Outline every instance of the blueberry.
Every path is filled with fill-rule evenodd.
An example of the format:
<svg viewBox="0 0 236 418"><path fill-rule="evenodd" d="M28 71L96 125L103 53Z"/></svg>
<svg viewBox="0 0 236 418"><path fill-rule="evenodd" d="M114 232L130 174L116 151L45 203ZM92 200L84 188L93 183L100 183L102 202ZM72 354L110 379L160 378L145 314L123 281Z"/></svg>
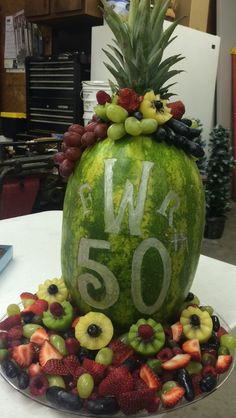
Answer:
<svg viewBox="0 0 236 418"><path fill-rule="evenodd" d="M131 358L129 358L123 362L121 366L127 367L130 372L132 372L140 367L141 362L138 360Z"/></svg>
<svg viewBox="0 0 236 418"><path fill-rule="evenodd" d="M25 324L32 323L33 317L34 317L34 313L30 312L23 312L22 311L21 316Z"/></svg>
<svg viewBox="0 0 236 418"><path fill-rule="evenodd" d="M217 383L217 379L214 375L210 374L201 379L200 383L200 387L203 392L209 392L213 390L216 387Z"/></svg>
<svg viewBox="0 0 236 418"><path fill-rule="evenodd" d="M119 409L118 403L117 403L116 399L111 397L107 397L107 398L98 399L94 400L88 400L87 404L87 408L90 413L97 415L112 414L116 413Z"/></svg>
<svg viewBox="0 0 236 418"><path fill-rule="evenodd" d="M141 120L143 119L143 114L141 112L137 111L138 112L134 112L133 115L136 119Z"/></svg>
<svg viewBox="0 0 236 418"><path fill-rule="evenodd" d="M2 364L3 371L5 372L6 376L10 378L14 378L19 374L19 370L15 363L13 361L9 360L5 360Z"/></svg>
<svg viewBox="0 0 236 418"><path fill-rule="evenodd" d="M92 351L82 347L81 349L80 347L80 350L78 354L78 357L81 363L85 358L88 358L94 360L97 352Z"/></svg>
<svg viewBox="0 0 236 418"><path fill-rule="evenodd" d="M91 324L91 326L90 324L87 330L87 333L92 337L98 337L101 333L102 331L100 327L95 324Z"/></svg>
<svg viewBox="0 0 236 418"><path fill-rule="evenodd" d="M46 393L46 397L49 402L53 404L61 407L61 409L73 411L77 411L80 410L83 404L82 400L76 395L68 392L60 387L53 386L48 389Z"/></svg>
<svg viewBox="0 0 236 418"><path fill-rule="evenodd" d="M58 288L55 284L51 284L48 288L47 290L50 295L54 295L54 294L58 293Z"/></svg>
<svg viewBox="0 0 236 418"><path fill-rule="evenodd" d="M186 298L185 299L186 302L191 302L194 298L194 294L190 292L189 292Z"/></svg>
<svg viewBox="0 0 236 418"><path fill-rule="evenodd" d="M27 388L29 384L29 375L24 371L22 372L17 376L18 384L19 389L23 390Z"/></svg>

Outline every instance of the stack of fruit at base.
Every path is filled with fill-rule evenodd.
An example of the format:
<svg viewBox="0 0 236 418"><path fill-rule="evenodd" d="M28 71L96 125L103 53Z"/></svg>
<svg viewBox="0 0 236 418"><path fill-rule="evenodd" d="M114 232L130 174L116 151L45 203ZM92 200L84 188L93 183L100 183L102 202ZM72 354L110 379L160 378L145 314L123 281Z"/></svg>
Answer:
<svg viewBox="0 0 236 418"><path fill-rule="evenodd" d="M143 411L150 414L159 411L169 409L195 399L205 393L210 392L216 388L219 376L228 371L232 365L233 357L230 351L236 347L236 339L221 326L219 318L213 314L213 309L208 306L201 306L197 297L190 293L180 310L179 318L171 325L158 323L151 319L141 319L131 326L126 334L118 335L109 318L100 312L90 312L83 315L71 301L63 279L50 279L40 285L36 294L25 292L21 294L22 310L15 303L7 307L7 317L0 322L0 357L2 372L20 389L35 397L46 397L47 401L62 410L82 411L86 413L111 415L120 411L126 415L131 415Z"/></svg>
<svg viewBox="0 0 236 418"><path fill-rule="evenodd" d="M129 88L123 88L118 90L116 94L110 95L104 91L100 90L96 95L98 104L94 107L95 112L90 123L84 127L78 124L74 124L69 127L68 131L64 134L62 148L54 157L55 162L59 164L59 168L60 174L64 177L69 177L73 171L76 163L80 158L85 149L93 145L98 141L103 140L108 137L111 141L124 140L129 140L130 137L149 136L155 141L161 142L163 141L170 146L174 146L182 150L189 155L199 158L204 157L204 152L200 145L193 141L199 136L202 130L195 126L196 122L183 117L185 110L184 104L180 101L169 103L151 90L143 96L139 96L135 91Z"/></svg>

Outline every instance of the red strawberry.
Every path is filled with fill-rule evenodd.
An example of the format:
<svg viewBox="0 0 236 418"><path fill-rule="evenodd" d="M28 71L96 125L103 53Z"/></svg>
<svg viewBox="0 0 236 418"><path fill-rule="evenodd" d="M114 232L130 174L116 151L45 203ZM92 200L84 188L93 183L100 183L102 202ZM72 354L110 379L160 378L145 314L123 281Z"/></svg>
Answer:
<svg viewBox="0 0 236 418"><path fill-rule="evenodd" d="M75 328L80 319L80 317L76 317L73 321L71 325L74 329Z"/></svg>
<svg viewBox="0 0 236 418"><path fill-rule="evenodd" d="M182 350L186 353L191 355L191 359L195 361L200 361L201 359L201 350L200 346L199 341L198 339L192 339L184 342L182 346Z"/></svg>
<svg viewBox="0 0 236 418"><path fill-rule="evenodd" d="M7 347L8 337L8 332L6 331L0 331L0 348L5 348Z"/></svg>
<svg viewBox="0 0 236 418"><path fill-rule="evenodd" d="M53 375L59 375L64 376L69 375L69 373L67 367L64 365L63 360L51 359L50 361L49 359L43 367L43 371L48 374Z"/></svg>
<svg viewBox="0 0 236 418"><path fill-rule="evenodd" d="M33 377L37 375L42 373L42 369L40 365L38 364L40 363L33 363L29 366L28 371L28 373L30 377Z"/></svg>
<svg viewBox="0 0 236 418"><path fill-rule="evenodd" d="M16 362L18 364L22 367L27 367L31 364L33 356L33 348L31 343L27 343L29 344L25 344L14 346L12 350L12 357Z"/></svg>
<svg viewBox="0 0 236 418"><path fill-rule="evenodd" d="M147 410L155 401L156 397L156 393L155 389L144 389L146 390L134 391L119 393L117 396L117 400L121 410L125 415L130 415L135 414L139 411L145 409Z"/></svg>
<svg viewBox="0 0 236 418"><path fill-rule="evenodd" d="M9 340L8 343L8 347L9 349L14 347L17 346L21 345L22 343L23 342L19 339L12 339L14 340Z"/></svg>
<svg viewBox="0 0 236 418"><path fill-rule="evenodd" d="M38 328L32 335L30 339L31 342L37 344L41 346L44 342L45 340L49 340L49 336L47 332L44 328Z"/></svg>
<svg viewBox="0 0 236 418"><path fill-rule="evenodd" d="M8 339L12 340L16 340L21 338L23 334L23 329L22 325L17 325L13 327L9 330L8 335Z"/></svg>
<svg viewBox="0 0 236 418"><path fill-rule="evenodd" d="M171 326L172 334L172 338L175 342L179 342L181 338L183 330L183 325L179 322L177 322Z"/></svg>
<svg viewBox="0 0 236 418"><path fill-rule="evenodd" d="M129 112L135 112L139 108L142 98L139 96L137 94L133 89L128 88L124 88L119 90L119 94L117 102L117 104L121 106L127 110Z"/></svg>
<svg viewBox="0 0 236 418"><path fill-rule="evenodd" d="M74 372L73 376L74 375L76 379L77 382L77 378L81 376L82 374L87 373L89 372L83 367L81 366L78 366Z"/></svg>
<svg viewBox="0 0 236 418"><path fill-rule="evenodd" d="M133 390L134 386L134 380L132 376L128 370L126 368L122 367L118 367L109 373L102 381L99 385L98 391L100 396L108 396L106 395L116 396L121 393L125 392L129 392Z"/></svg>
<svg viewBox="0 0 236 418"><path fill-rule="evenodd" d="M119 351L124 348L125 344L119 339L115 339L110 342L108 346L113 352L114 354L117 351Z"/></svg>
<svg viewBox="0 0 236 418"><path fill-rule="evenodd" d="M180 120L183 116L185 112L185 106L183 102L181 101L178 101L170 103L169 102L168 106L171 110L171 113L175 119Z"/></svg>
<svg viewBox="0 0 236 418"><path fill-rule="evenodd" d="M22 303L25 300L29 299L33 300L37 300L38 299L37 295L35 295L29 292L23 292L23 294L22 292L20 296Z"/></svg>
<svg viewBox="0 0 236 418"><path fill-rule="evenodd" d="M170 409L168 408L173 408L183 397L185 393L185 389L184 388L179 386L176 386L174 387L168 391L162 394L161 397L162 402L165 408Z"/></svg>
<svg viewBox="0 0 236 418"><path fill-rule="evenodd" d="M111 348L114 354L112 364L117 367L118 366L120 365L126 360L133 355L134 351L132 347L128 346L121 341L119 340L115 340L109 344L109 348Z"/></svg>
<svg viewBox="0 0 236 418"><path fill-rule="evenodd" d="M63 362L69 373L70 374L74 376L76 376L76 371L79 366L80 368L80 363L78 359L75 355L69 355L63 359Z"/></svg>
<svg viewBox="0 0 236 418"><path fill-rule="evenodd" d="M39 353L39 362L42 367L46 364L48 360L55 359L60 360L63 358L62 354L57 351L55 347L53 347L46 339L42 346Z"/></svg>
<svg viewBox="0 0 236 418"><path fill-rule="evenodd" d="M0 323L0 330L7 330L7 331L13 327L21 324L21 318L20 314L16 314L18 315L14 315L7 318L1 322Z"/></svg>
<svg viewBox="0 0 236 418"><path fill-rule="evenodd" d="M190 362L191 358L192 357L188 354L178 354L169 360L163 363L162 364L162 368L164 368L166 370L177 370L177 369L186 367L189 362Z"/></svg>
<svg viewBox="0 0 236 418"><path fill-rule="evenodd" d="M193 385L195 396L195 397L201 394L202 392L200 385L200 383L202 379L202 375L201 374L197 374L192 376L191 375L191 380Z"/></svg>
<svg viewBox="0 0 236 418"><path fill-rule="evenodd" d="M161 400L159 399L161 398L155 397L155 399L150 403L146 409L148 413L152 414L156 413L159 408Z"/></svg>
<svg viewBox="0 0 236 418"><path fill-rule="evenodd" d="M98 104L103 105L107 102L109 103L111 102L111 98L109 94L102 90L99 90L96 94L96 96Z"/></svg>
<svg viewBox="0 0 236 418"><path fill-rule="evenodd" d="M65 345L67 350L69 354L76 354L78 353L80 348L80 344L78 340L77 339L72 337L68 337L65 341Z"/></svg>
<svg viewBox="0 0 236 418"><path fill-rule="evenodd" d="M86 358L83 360L82 367L84 368L91 374L93 378L95 383L98 384L103 378L106 368L104 365L100 364L93 360L88 358Z"/></svg>
<svg viewBox="0 0 236 418"><path fill-rule="evenodd" d="M161 386L161 382L159 378L150 367L146 364L145 364L141 366L139 374L141 379L143 379L149 388L154 389L156 389L156 391L160 390L162 385Z"/></svg>
<svg viewBox="0 0 236 418"><path fill-rule="evenodd" d="M48 310L48 302L42 299L38 299L31 305L23 310L23 312L31 312L35 314L36 315L41 315L43 312Z"/></svg>
<svg viewBox="0 0 236 418"><path fill-rule="evenodd" d="M229 355L219 355L217 359L215 368L217 373L220 374L221 374L227 371L229 368L233 360L233 359L232 355L228 354Z"/></svg>

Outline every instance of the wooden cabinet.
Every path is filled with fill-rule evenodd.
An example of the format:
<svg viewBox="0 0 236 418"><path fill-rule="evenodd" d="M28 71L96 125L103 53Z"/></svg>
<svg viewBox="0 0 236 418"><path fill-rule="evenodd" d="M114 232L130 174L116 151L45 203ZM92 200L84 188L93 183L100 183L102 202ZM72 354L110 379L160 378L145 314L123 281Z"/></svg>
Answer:
<svg viewBox="0 0 236 418"><path fill-rule="evenodd" d="M25 12L26 16L30 21L35 22L55 23L64 19L73 18L80 16L86 16L94 18L101 18L102 16L101 12L98 6L99 4L99 0L25 0Z"/></svg>

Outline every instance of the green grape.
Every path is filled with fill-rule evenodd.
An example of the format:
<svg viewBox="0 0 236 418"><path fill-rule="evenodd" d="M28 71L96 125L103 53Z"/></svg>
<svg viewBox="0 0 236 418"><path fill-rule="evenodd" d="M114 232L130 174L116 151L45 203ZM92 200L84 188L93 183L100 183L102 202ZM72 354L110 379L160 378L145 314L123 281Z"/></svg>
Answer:
<svg viewBox="0 0 236 418"><path fill-rule="evenodd" d="M126 133L125 128L123 123L114 123L108 128L107 132L107 136L111 139L114 140L118 140L122 138Z"/></svg>
<svg viewBox="0 0 236 418"><path fill-rule="evenodd" d="M162 387L162 393L166 393L167 392L173 388L177 386L177 382L175 381L168 381L164 383Z"/></svg>
<svg viewBox="0 0 236 418"><path fill-rule="evenodd" d="M157 373L161 371L162 370L161 365L161 361L157 359L150 359L147 361L147 365L152 369L153 369L153 371Z"/></svg>
<svg viewBox="0 0 236 418"><path fill-rule="evenodd" d="M199 308L203 311L207 311L211 317L212 314L213 316L214 310L211 306L202 306Z"/></svg>
<svg viewBox="0 0 236 418"><path fill-rule="evenodd" d="M105 348L100 349L97 354L95 358L95 360L96 362L106 366L108 366L111 364L112 364L113 355L113 351L108 347L103 347Z"/></svg>
<svg viewBox="0 0 236 418"><path fill-rule="evenodd" d="M220 337L220 345L225 347L229 349L229 350L231 349L235 349L236 347L236 338L229 334L225 334Z"/></svg>
<svg viewBox="0 0 236 418"><path fill-rule="evenodd" d="M57 375L47 375L48 383L49 383L49 387L54 386L60 387L65 389L66 387L64 380L61 376Z"/></svg>
<svg viewBox="0 0 236 418"><path fill-rule="evenodd" d="M221 346L220 346L218 350L218 356L221 355L229 355L230 353L229 349L227 347Z"/></svg>
<svg viewBox="0 0 236 418"><path fill-rule="evenodd" d="M93 391L94 385L94 381L92 376L88 373L84 373L78 378L77 383L77 388L80 398L85 399L86 399L90 396Z"/></svg>
<svg viewBox="0 0 236 418"><path fill-rule="evenodd" d="M51 344L64 356L67 354L68 354L66 348L65 344L65 340L60 336L55 334L56 335L52 334L49 339Z"/></svg>
<svg viewBox="0 0 236 418"><path fill-rule="evenodd" d="M124 333L126 334L121 334L123 335L119 336L119 340L124 343L124 344L129 345L129 342L128 333Z"/></svg>
<svg viewBox="0 0 236 418"><path fill-rule="evenodd" d="M136 136L141 135L142 131L142 129L141 122L137 119L134 117L128 117L125 121L125 129L127 133L133 136Z"/></svg>
<svg viewBox="0 0 236 418"><path fill-rule="evenodd" d="M203 367L201 363L193 361L191 361L187 366L186 368L189 374L192 375L200 373Z"/></svg>
<svg viewBox="0 0 236 418"><path fill-rule="evenodd" d="M1 362L7 358L8 358L9 354L8 350L4 348L3 348L1 349L0 350L0 362Z"/></svg>
<svg viewBox="0 0 236 418"><path fill-rule="evenodd" d="M116 123L121 123L125 121L128 116L128 112L122 107L118 105L114 104L109 104L106 108L106 114L109 120Z"/></svg>
<svg viewBox="0 0 236 418"><path fill-rule="evenodd" d="M7 311L7 315L10 316L18 315L20 313L20 309L18 305L16 304L10 304L9 306L8 304Z"/></svg>
<svg viewBox="0 0 236 418"><path fill-rule="evenodd" d="M147 118L145 120L145 118L140 121L140 122L142 130L142 134L146 135L151 134L155 132L156 132L157 128L158 128L158 124L156 120L155 119Z"/></svg>
<svg viewBox="0 0 236 418"><path fill-rule="evenodd" d="M37 324L34 324L30 323L32 324L27 324L23 326L23 336L27 338L30 338L33 334L38 328L42 328L43 327Z"/></svg>
<svg viewBox="0 0 236 418"><path fill-rule="evenodd" d="M105 105L99 105L99 104L95 106L94 109L95 114L104 121L108 121L109 120L106 114L106 109Z"/></svg>

